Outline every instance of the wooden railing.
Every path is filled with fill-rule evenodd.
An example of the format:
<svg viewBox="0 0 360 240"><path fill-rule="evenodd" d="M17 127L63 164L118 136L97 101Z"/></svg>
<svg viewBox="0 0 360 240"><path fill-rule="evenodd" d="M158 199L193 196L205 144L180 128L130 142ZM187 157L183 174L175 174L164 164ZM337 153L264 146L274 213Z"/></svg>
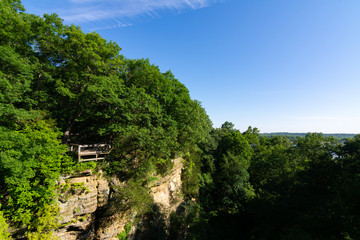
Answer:
<svg viewBox="0 0 360 240"><path fill-rule="evenodd" d="M70 144L70 151L71 151L77 154L79 163L80 162L87 161L95 161L104 159L110 152L111 148L112 147L108 144Z"/></svg>

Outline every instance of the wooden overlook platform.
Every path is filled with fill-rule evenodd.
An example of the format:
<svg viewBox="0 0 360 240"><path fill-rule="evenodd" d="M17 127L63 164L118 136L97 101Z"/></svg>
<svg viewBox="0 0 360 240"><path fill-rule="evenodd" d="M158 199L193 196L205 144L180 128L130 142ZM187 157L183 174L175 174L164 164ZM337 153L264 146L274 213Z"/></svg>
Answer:
<svg viewBox="0 0 360 240"><path fill-rule="evenodd" d="M110 152L111 148L112 147L108 144L70 144L70 146L69 150L77 154L79 163L80 162L87 161L95 161L104 159Z"/></svg>

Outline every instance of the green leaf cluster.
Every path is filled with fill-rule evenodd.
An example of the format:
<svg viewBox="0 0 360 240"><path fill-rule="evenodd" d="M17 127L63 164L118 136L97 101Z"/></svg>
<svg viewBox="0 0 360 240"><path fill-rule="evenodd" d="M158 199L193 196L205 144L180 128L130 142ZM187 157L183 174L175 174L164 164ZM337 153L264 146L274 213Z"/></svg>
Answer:
<svg viewBox="0 0 360 240"><path fill-rule="evenodd" d="M70 158L63 154L66 150L65 146L60 144L58 138L60 133L55 131L44 121L39 121L35 123L29 123L17 130L13 130L0 126L0 181L2 196L3 208L6 214L11 216L11 221L18 223L23 226L30 224L34 219L34 215L48 205L54 202L55 196L56 181L59 177L62 170L62 166L68 162Z"/></svg>
<svg viewBox="0 0 360 240"><path fill-rule="evenodd" d="M11 239L10 234L8 231L8 229L9 225L6 222L6 220L2 211L1 210L1 203L0 205L0 239L6 240L10 240Z"/></svg>

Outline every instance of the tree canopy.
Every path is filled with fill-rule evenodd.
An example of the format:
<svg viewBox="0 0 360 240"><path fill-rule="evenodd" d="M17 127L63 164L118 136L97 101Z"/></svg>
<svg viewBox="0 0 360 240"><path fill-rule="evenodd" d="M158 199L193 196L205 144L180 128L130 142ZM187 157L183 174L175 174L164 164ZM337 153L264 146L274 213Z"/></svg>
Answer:
<svg viewBox="0 0 360 240"><path fill-rule="evenodd" d="M55 14L46 14L42 17L27 13L19 0L1 0L0 5L0 172L1 210L12 225L33 229L38 218L54 203L56 182L61 173L70 171L78 163L67 154L67 143L109 143L113 150L108 160L108 173L116 175L121 179L134 181L141 185L147 183L147 175L155 171L164 175L170 168L173 158L184 153L206 137L211 128L211 121L199 102L190 98L189 92L185 86L176 79L170 71L162 72L147 59L128 59L120 53L121 48L114 42L105 40L96 32L84 33L79 26L67 25Z"/></svg>

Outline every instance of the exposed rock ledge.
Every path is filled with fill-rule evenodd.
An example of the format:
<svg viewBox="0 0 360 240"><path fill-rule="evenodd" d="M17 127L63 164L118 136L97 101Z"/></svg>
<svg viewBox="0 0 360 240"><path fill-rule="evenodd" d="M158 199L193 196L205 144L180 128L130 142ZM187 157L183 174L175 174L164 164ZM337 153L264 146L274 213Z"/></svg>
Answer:
<svg viewBox="0 0 360 240"><path fill-rule="evenodd" d="M171 171L170 174L162 178L155 182L154 187L151 188L151 192L154 200L154 203L159 205L163 213L167 216L173 211L176 211L176 209L183 200L181 194L182 184L181 179L181 175L183 166L182 162L182 158L178 158L174 160L174 166Z"/></svg>
<svg viewBox="0 0 360 240"><path fill-rule="evenodd" d="M123 231L126 223L126 221L123 213L119 213L106 219L97 218L99 208L106 207L110 194L110 189L112 184L116 184L117 181L113 179L111 182L105 179L102 172L94 174L90 169L75 176L64 176L59 182L61 189L61 193L59 199L60 215L62 218L62 227L56 231L56 235L62 239L66 240L87 239L110 240L116 240L117 234ZM165 216L169 216L170 212L175 210L182 201L181 192L181 184L182 158L174 159L174 167L169 175L158 179L151 188L151 194L154 200L154 203L158 205ZM107 221L107 224L99 224L99 221Z"/></svg>

